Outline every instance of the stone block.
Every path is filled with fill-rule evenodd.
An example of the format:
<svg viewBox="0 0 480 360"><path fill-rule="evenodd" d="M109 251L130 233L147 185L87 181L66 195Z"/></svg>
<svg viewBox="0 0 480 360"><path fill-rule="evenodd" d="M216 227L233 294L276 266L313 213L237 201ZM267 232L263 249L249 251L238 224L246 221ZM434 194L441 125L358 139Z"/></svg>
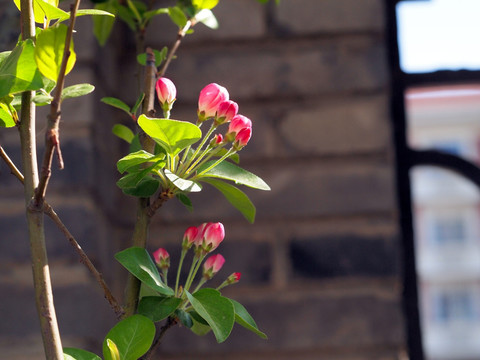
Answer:
<svg viewBox="0 0 480 360"><path fill-rule="evenodd" d="M360 237L354 234L341 236L331 236L325 234L316 239L293 239L290 245L290 251L292 263L292 270L294 277L313 278L320 279L353 276L361 276L386 277L398 274L398 244L391 239Z"/></svg>
<svg viewBox="0 0 480 360"><path fill-rule="evenodd" d="M354 154L379 151L385 151L391 144L389 129L389 121L387 98L383 96L352 96L328 101L320 101L315 103L288 109L285 116L280 122L279 143L285 145L277 148L291 154L320 155L343 154Z"/></svg>
<svg viewBox="0 0 480 360"><path fill-rule="evenodd" d="M302 35L324 33L334 33L354 31L382 31L384 25L383 16L384 14L381 0L284 0L275 9L275 18L282 34L285 35Z"/></svg>
<svg viewBox="0 0 480 360"><path fill-rule="evenodd" d="M212 10L219 23L219 28L215 30L209 28L200 23L194 27L194 34L186 36L184 42L188 44L208 43L208 45L222 41L232 41L244 39L251 39L261 37L265 35L267 30L266 17L266 7L253 0L230 0L227 2L221 2ZM153 19L147 31L146 42L159 49L165 46L171 46L176 37L178 29L166 15L160 15Z"/></svg>
<svg viewBox="0 0 480 360"><path fill-rule="evenodd" d="M260 99L264 98L287 99L318 96L327 93L347 91L369 91L382 88L386 85L386 52L382 41L372 37L361 35L336 39L321 39L309 41L262 43L255 46L239 45L229 46L228 50L213 48L209 51L204 48L184 48L181 55L182 60L172 63L169 76L177 85L178 94L182 94L182 98L194 103L197 101L199 91L208 83L216 82L225 86L230 92L232 99Z"/></svg>

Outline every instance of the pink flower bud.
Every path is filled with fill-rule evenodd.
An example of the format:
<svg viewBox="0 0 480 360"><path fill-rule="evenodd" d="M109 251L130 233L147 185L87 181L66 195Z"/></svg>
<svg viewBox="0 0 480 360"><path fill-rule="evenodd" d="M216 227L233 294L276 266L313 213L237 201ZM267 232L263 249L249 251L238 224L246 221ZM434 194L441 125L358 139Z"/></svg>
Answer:
<svg viewBox="0 0 480 360"><path fill-rule="evenodd" d="M168 269L170 265L170 256L168 252L164 249L162 248L158 248L153 254L154 259L157 266L163 269Z"/></svg>
<svg viewBox="0 0 480 360"><path fill-rule="evenodd" d="M241 277L241 273L239 272L234 272L236 273L232 273L227 279L227 282L230 286L230 284L234 284L239 282Z"/></svg>
<svg viewBox="0 0 480 360"><path fill-rule="evenodd" d="M223 256L219 254L215 254L217 255L213 255L206 260L203 267L204 268L203 273L203 275L207 280L212 278L223 266L225 262L225 260Z"/></svg>
<svg viewBox="0 0 480 360"><path fill-rule="evenodd" d="M205 87L201 90L198 102L198 122L202 122L207 119L211 117L215 117L219 106L223 101L229 100L229 94L227 90L223 87L215 83L211 83Z"/></svg>
<svg viewBox="0 0 480 360"><path fill-rule="evenodd" d="M156 90L159 101L163 108L168 108L170 109L172 105L176 98L176 88L173 82L169 78L160 77L156 83Z"/></svg>
<svg viewBox="0 0 480 360"><path fill-rule="evenodd" d="M252 128L245 128L241 130L236 134L234 144L234 149L239 150L245 146L246 146L251 137L252 133Z"/></svg>
<svg viewBox="0 0 480 360"><path fill-rule="evenodd" d="M229 100L220 103L217 110L215 123L218 125L222 124L226 122L230 122L235 115L236 117L238 110L238 104L233 101Z"/></svg>
<svg viewBox="0 0 480 360"><path fill-rule="evenodd" d="M182 243L182 247L184 250L188 250L194 243L199 231L197 227L192 226L192 227L187 228L187 229L184 234Z"/></svg>
<svg viewBox="0 0 480 360"><path fill-rule="evenodd" d="M223 135L219 134L216 134L214 138L211 141L209 145L209 146L213 148L214 147L221 145L223 141Z"/></svg>
<svg viewBox="0 0 480 360"><path fill-rule="evenodd" d="M204 250L208 252L212 251L218 247L218 246L223 240L225 236L225 232L223 224L219 222L215 223L208 223L205 228L203 236L204 246Z"/></svg>
<svg viewBox="0 0 480 360"><path fill-rule="evenodd" d="M198 231L197 234L194 239L194 245L198 248L200 248L202 246L203 242L205 229L209 224L210 223L204 223L197 227Z"/></svg>
<svg viewBox="0 0 480 360"><path fill-rule="evenodd" d="M250 119L242 115L236 115L231 121L227 132L225 136L226 140L228 141L232 141L235 139L235 135L239 133L242 129L246 128L250 128L252 127L252 123Z"/></svg>

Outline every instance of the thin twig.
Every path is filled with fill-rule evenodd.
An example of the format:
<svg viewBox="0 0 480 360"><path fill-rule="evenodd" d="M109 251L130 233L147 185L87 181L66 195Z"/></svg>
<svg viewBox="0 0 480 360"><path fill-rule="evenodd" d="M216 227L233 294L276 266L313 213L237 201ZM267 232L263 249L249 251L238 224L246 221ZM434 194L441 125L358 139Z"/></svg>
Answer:
<svg viewBox="0 0 480 360"><path fill-rule="evenodd" d="M192 20L188 20L186 24L183 28L178 31L176 40L172 46L168 54L166 59L158 73L158 76L161 77L165 75L167 69L174 57L174 56L187 32L193 25L193 24Z"/></svg>
<svg viewBox="0 0 480 360"><path fill-rule="evenodd" d="M52 219L59 229L65 236L79 256L80 258L80 262L84 264L102 288L105 294L105 298L109 303L118 318L122 317L124 313L123 309L113 295L100 272L95 267L74 237L69 231L51 206L46 202L44 202L43 209L44 213ZM0 146L0 156L11 170L11 172L19 181L24 182L24 177L10 158L1 145Z"/></svg>
<svg viewBox="0 0 480 360"><path fill-rule="evenodd" d="M167 322L162 326L158 335L153 344L146 354L140 359L143 360L150 360L153 355L161 344L161 341L165 334L167 330L168 330L172 327L177 324L177 319L172 317L168 317Z"/></svg>
<svg viewBox="0 0 480 360"><path fill-rule="evenodd" d="M174 193L169 189L166 190L161 192L160 193L155 201L151 204L149 208L147 208L147 214L149 217L153 217L155 213L163 204L174 196Z"/></svg>
<svg viewBox="0 0 480 360"><path fill-rule="evenodd" d="M76 17L76 13L78 9L81 0L76 0L74 4L70 6L70 23L67 31L62 61L56 85L55 93L50 108L50 113L47 117L48 121L48 125L45 136L45 151L41 171L40 180L34 196L33 206L40 207L45 198L46 191L51 174L51 170L53 155L56 149L58 154L59 167L63 169L63 160L60 149L59 126L61 115L61 97L64 86L68 60L70 56L70 49Z"/></svg>

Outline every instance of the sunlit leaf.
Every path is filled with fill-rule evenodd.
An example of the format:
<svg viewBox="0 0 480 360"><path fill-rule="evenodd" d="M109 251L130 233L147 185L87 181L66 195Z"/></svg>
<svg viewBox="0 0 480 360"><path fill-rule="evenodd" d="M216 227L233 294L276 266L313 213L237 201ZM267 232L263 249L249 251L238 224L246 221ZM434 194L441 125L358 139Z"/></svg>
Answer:
<svg viewBox="0 0 480 360"><path fill-rule="evenodd" d="M121 124L117 124L113 126L112 131L116 136L124 140L128 143L130 144L132 141L135 135L133 134L132 130L127 127L127 126Z"/></svg>
<svg viewBox="0 0 480 360"><path fill-rule="evenodd" d="M40 32L37 36L35 51L35 58L39 71L50 80L57 81L60 71L64 53L65 41L67 35L68 27L62 23L57 26L48 28ZM67 74L73 69L76 59L76 55L74 51L73 40L70 44L70 55L67 62L66 73Z"/></svg>
<svg viewBox="0 0 480 360"><path fill-rule="evenodd" d="M69 360L71 359L76 360L101 360L101 358L95 354L81 349L71 348L64 348L63 351L64 355L68 355L70 357Z"/></svg>
<svg viewBox="0 0 480 360"><path fill-rule="evenodd" d="M153 322L145 316L136 314L123 320L116 324L107 334L103 343L103 350L104 360L136 360L146 353L152 344L155 334L155 326ZM113 344L107 344L109 339ZM118 359L116 357L118 352Z"/></svg>
<svg viewBox="0 0 480 360"><path fill-rule="evenodd" d="M86 95L94 91L95 87L94 86L90 84L85 83L83 84L78 84L64 88L63 92L62 93L62 100Z"/></svg>

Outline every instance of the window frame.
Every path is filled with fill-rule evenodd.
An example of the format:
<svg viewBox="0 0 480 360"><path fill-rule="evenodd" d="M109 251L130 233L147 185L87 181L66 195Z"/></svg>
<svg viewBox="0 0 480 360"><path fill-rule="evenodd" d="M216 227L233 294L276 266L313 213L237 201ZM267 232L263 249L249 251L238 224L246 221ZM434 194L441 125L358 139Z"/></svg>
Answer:
<svg viewBox="0 0 480 360"><path fill-rule="evenodd" d="M408 144L405 99L405 94L408 88L419 86L428 86L452 83L480 83L480 71L462 70L455 71L445 70L428 73L404 73L400 66L396 11L396 5L401 1L430 1L428 0L386 0L385 4L387 22L386 27L387 37L388 63L390 75L390 107L395 155L395 170L397 203L400 211L399 222L400 235L402 240L402 254L403 308L405 316L407 344L410 360L425 360L423 347L420 320L418 285L413 219L412 188L409 172L415 167L423 165L432 165L451 170L473 182L480 188L480 168L471 162L452 154L433 149L421 150L412 149Z"/></svg>

